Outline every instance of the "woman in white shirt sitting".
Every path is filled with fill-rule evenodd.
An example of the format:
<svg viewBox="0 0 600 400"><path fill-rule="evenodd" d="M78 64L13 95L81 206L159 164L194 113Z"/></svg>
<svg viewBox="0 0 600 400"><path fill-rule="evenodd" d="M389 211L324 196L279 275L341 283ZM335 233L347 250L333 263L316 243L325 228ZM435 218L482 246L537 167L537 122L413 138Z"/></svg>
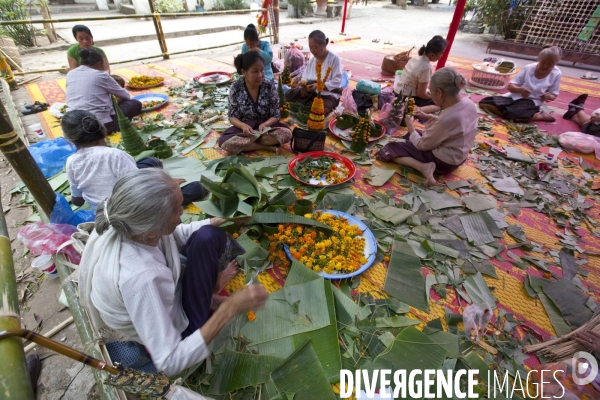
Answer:
<svg viewBox="0 0 600 400"><path fill-rule="evenodd" d="M508 86L508 93L502 96L493 96L482 99L479 103L480 108L495 115L518 122L532 122L537 121L554 122L555 118L550 114L541 110L541 104L553 101L558 97L562 72L556 66L562 57L562 48L554 46L542 50L538 56L538 62L526 65L510 82Z"/></svg>
<svg viewBox="0 0 600 400"><path fill-rule="evenodd" d="M117 96L120 109L130 119L141 113L142 105L140 101L130 99L129 93L123 88L104 70L104 57L97 51L93 49L82 49L78 51L81 59L80 66L68 72L66 80L66 94L68 110L83 110L88 111L97 116L100 121L106 128L108 135L119 130L116 114L114 110L111 95Z"/></svg>
<svg viewBox="0 0 600 400"><path fill-rule="evenodd" d="M230 319L241 313L263 307L268 293L261 285L248 285L228 298L210 315L210 309L213 292L223 289L225 282L223 270L235 263L234 258L244 251L228 233L217 227L226 221L220 218L213 218L189 224L179 224L182 213L182 197L177 182L160 169L150 168L131 172L116 183L111 196L97 207L95 228L86 245L80 265L79 293L82 305L87 309L93 325L105 339L125 339L139 343L147 350L156 369L172 376L210 356L209 344Z"/></svg>
<svg viewBox="0 0 600 400"><path fill-rule="evenodd" d="M415 105L425 113L438 111L440 109L435 104L431 96L428 92L428 88L432 73L432 67L431 63L439 60L442 56L447 46L447 40L437 34L425 45L420 48L418 52L419 56L411 58L406 65L400 78L400 87L394 89L400 91L401 89L403 97L412 96L415 101Z"/></svg>
<svg viewBox="0 0 600 400"><path fill-rule="evenodd" d="M309 60L303 72L300 86L289 90L285 95L287 101L311 105L314 99L317 95L316 88L316 67L317 63L322 63L322 75L322 80L328 68L331 66L332 70L325 85L325 89L321 94L324 104L324 112L325 118L334 109L338 106L342 90L343 72L341 60L338 56L327 49L328 39L323 32L319 30L315 30L309 34L308 41L310 51L314 57Z"/></svg>

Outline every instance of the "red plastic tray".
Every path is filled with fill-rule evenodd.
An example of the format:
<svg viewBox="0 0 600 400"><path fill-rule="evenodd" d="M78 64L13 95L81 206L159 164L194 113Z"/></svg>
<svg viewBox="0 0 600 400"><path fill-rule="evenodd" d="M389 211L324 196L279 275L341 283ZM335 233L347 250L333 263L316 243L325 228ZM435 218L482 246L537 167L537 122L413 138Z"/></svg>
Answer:
<svg viewBox="0 0 600 400"><path fill-rule="evenodd" d="M336 153L324 151L314 151L305 153L299 155L290 160L288 164L288 170L291 176L295 179L304 184L317 187L334 186L340 185L351 180L354 176L356 172L356 166L351 160L344 156L340 155ZM297 163L303 160L307 157L318 158L322 156L326 156L343 164L349 171L348 177L344 181L337 184L330 184L324 183L320 185L316 183L312 183L301 180L295 173L293 170Z"/></svg>

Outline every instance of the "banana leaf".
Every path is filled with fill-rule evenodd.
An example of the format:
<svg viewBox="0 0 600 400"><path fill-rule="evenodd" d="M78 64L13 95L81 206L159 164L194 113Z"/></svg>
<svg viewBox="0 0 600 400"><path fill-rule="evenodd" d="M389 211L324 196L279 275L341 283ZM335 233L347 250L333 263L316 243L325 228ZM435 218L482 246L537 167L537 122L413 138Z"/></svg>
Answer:
<svg viewBox="0 0 600 400"><path fill-rule="evenodd" d="M260 186L254 177L243 167L230 167L227 172L221 183L214 182L206 176L202 176L200 181L211 193L210 199L195 204L208 215L224 218L242 218L250 216L255 212L259 205L262 198L262 194Z"/></svg>
<svg viewBox="0 0 600 400"><path fill-rule="evenodd" d="M433 240L424 240L421 244L428 252L432 252L441 254L449 256L455 258L459 258L460 252L454 249L432 241Z"/></svg>
<svg viewBox="0 0 600 400"><path fill-rule="evenodd" d="M399 316L387 317L381 317L375 319L376 327L381 329L388 328L397 328L420 324L423 322L420 320L414 319L398 315Z"/></svg>
<svg viewBox="0 0 600 400"><path fill-rule="evenodd" d="M244 269L244 273L248 281L252 275L252 270L260 269L264 266L265 262L269 255L268 251L253 241L250 237L245 234L243 234L238 237L237 241L246 251L245 253L236 257L236 259L240 266Z"/></svg>
<svg viewBox="0 0 600 400"><path fill-rule="evenodd" d="M375 166L371 166L368 172L364 175L364 179L368 181L371 186L379 187L385 184L395 173L398 169L393 169L379 168Z"/></svg>
<svg viewBox="0 0 600 400"><path fill-rule="evenodd" d="M557 335L562 336L570 333L572 329L563 317L559 309L545 293L543 288L546 283L552 282L551 280L530 275L528 277L529 286L536 293L544 308Z"/></svg>
<svg viewBox="0 0 600 400"><path fill-rule="evenodd" d="M390 222L395 225L397 225L405 221L415 213L411 211L387 205L381 201L379 201L373 205L369 207L370 212L378 218L384 221Z"/></svg>
<svg viewBox="0 0 600 400"><path fill-rule="evenodd" d="M325 224L315 221L311 219L296 215L283 213L255 213L252 219L246 223L246 225L263 224L299 224L313 226L324 229L328 230L332 230L332 228Z"/></svg>
<svg viewBox="0 0 600 400"><path fill-rule="evenodd" d="M299 334L292 336L295 349L299 348L305 341L310 340L320 362L330 383L335 383L339 381L339 371L342 367L340 349L338 341L338 333L336 315L334 301L334 296L332 290L333 286L330 281L322 279L322 277L299 262L294 260L285 283L286 287L313 281L321 281L324 285L326 299L330 325L314 331Z"/></svg>
<svg viewBox="0 0 600 400"><path fill-rule="evenodd" d="M111 96L113 102L113 106L117 115L117 119L122 137L122 145L126 152L134 156L147 149L143 140L135 128L131 125L131 121L124 115L113 96Z"/></svg>
<svg viewBox="0 0 600 400"><path fill-rule="evenodd" d="M560 311L561 315L568 323L572 329L577 329L592 318L593 313L586 305L588 298L581 290L570 281L563 279L556 280L543 284L543 291L552 301Z"/></svg>
<svg viewBox="0 0 600 400"><path fill-rule="evenodd" d="M225 394L245 387L257 385L269 381L271 372L284 361L284 358L269 356L235 352L231 350L226 349L213 376L208 392L216 395Z"/></svg>
<svg viewBox="0 0 600 400"><path fill-rule="evenodd" d="M283 205L288 206L294 203L297 198L293 190L287 188L280 191L279 193L269 200L268 204L273 205Z"/></svg>
<svg viewBox="0 0 600 400"><path fill-rule="evenodd" d="M319 203L319 208L324 209L331 209L340 211L348 213L352 213L351 211L353 208L355 200L354 195L341 194L335 193L327 193L323 198L320 204Z"/></svg>
<svg viewBox="0 0 600 400"><path fill-rule="evenodd" d="M263 355L270 355L280 357L285 359L291 355L294 351L294 345L292 337L283 337L285 338L270 341L254 345L248 344L247 348L251 351Z"/></svg>
<svg viewBox="0 0 600 400"><path fill-rule="evenodd" d="M371 312L368 306L362 308L349 297L336 287L332 286L335 302L335 309L338 322L342 323L345 325L350 325L355 324L356 320L361 320L367 318Z"/></svg>
<svg viewBox="0 0 600 400"><path fill-rule="evenodd" d="M336 397L314 350L309 340L302 345L288 359L271 373L271 377L279 392L285 394L290 393L294 393L293 400L335 400Z"/></svg>
<svg viewBox="0 0 600 400"><path fill-rule="evenodd" d="M479 271L477 274L469 276L463 284L466 291L471 299L473 303L478 304L486 303L490 305L494 310L496 307L496 300L490 291L481 273Z"/></svg>
<svg viewBox="0 0 600 400"><path fill-rule="evenodd" d="M302 284L285 287L269 296L264 308L255 312L256 320L251 324L246 324L241 328L240 333L253 344L257 344L279 339L297 334L316 330L330 325L330 321L327 308L323 307L327 300L323 282L318 280Z"/></svg>
<svg viewBox="0 0 600 400"><path fill-rule="evenodd" d="M429 312L429 305L425 288L425 279L422 273L420 260L416 255L408 243L395 240L384 286L384 291L402 302L421 310Z"/></svg>
<svg viewBox="0 0 600 400"><path fill-rule="evenodd" d="M177 156L168 159L162 160L164 170L173 178L181 178L187 181L181 185L185 185L195 181L199 181L202 176L206 175L211 178L219 178L208 171L205 165L195 158L193 157L181 157Z"/></svg>
<svg viewBox="0 0 600 400"><path fill-rule="evenodd" d="M427 335L423 333L411 326L404 329L396 337L392 345L375 359L375 363L393 364L394 370L407 370L407 373L415 369L423 370L430 369L436 370L440 368L450 351L446 347L447 345L438 344Z"/></svg>
<svg viewBox="0 0 600 400"><path fill-rule="evenodd" d="M494 242L494 238L481 214L477 213L473 213L465 215L459 217L461 222L463 226L469 242L471 242L477 245L485 244Z"/></svg>

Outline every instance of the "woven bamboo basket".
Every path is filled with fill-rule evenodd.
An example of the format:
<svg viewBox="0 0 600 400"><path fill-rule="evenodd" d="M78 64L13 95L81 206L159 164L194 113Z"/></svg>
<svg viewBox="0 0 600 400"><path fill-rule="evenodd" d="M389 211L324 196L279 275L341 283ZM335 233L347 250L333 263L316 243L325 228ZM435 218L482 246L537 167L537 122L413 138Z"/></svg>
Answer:
<svg viewBox="0 0 600 400"><path fill-rule="evenodd" d="M472 64L473 72L470 81L471 85L485 89L494 90L501 90L506 87L515 71L515 67L504 73L497 71L492 67L475 63Z"/></svg>

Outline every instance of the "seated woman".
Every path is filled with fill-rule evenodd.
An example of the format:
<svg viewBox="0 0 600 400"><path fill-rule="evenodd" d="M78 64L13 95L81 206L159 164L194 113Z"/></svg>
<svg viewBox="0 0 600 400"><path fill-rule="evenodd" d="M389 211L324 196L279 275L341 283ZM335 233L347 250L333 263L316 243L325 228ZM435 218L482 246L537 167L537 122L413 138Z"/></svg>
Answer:
<svg viewBox="0 0 600 400"><path fill-rule="evenodd" d="M393 88L398 92L402 91L403 96L412 96L415 101L415 106L421 108L424 113L438 111L439 109L434 103L430 94L428 94L428 88L432 73L432 69L431 62L437 61L442 57L447 46L447 40L437 34L425 45L420 48L418 52L419 56L411 58L406 65L400 78L400 88Z"/></svg>
<svg viewBox="0 0 600 400"><path fill-rule="evenodd" d="M476 105L468 97L461 98L460 93L461 87L467 84L465 78L454 69L449 66L438 70L433 74L430 85L431 95L435 105L439 106L442 110L439 116L434 116L417 111L413 114L416 118L428 120L423 132L416 131L412 125L413 117L406 117L409 134L409 141L389 143L377 153L377 159L386 162L392 162L413 168L422 173L425 178L427 187L437 183L434 177L434 172L441 175L449 174L465 162L477 134L478 117Z"/></svg>
<svg viewBox="0 0 600 400"><path fill-rule="evenodd" d="M559 93L560 82L562 73L556 66L562 57L562 51L560 47L554 46L542 50L538 56L538 62L526 65L510 82L508 86L508 93L502 96L486 97L479 102L479 106L484 110L501 117L518 122L530 122L537 121L554 122L555 118L539 108L543 103L555 100Z"/></svg>
<svg viewBox="0 0 600 400"><path fill-rule="evenodd" d="M595 136L600 138L600 109L595 110L589 116L584 110L584 104L589 94L582 94L576 98L576 99L569 103L569 109L563 116L564 119L571 120L577 123L581 128L581 132Z"/></svg>
<svg viewBox="0 0 600 400"><path fill-rule="evenodd" d="M244 31L244 38L245 42L242 46L241 53L244 54L249 51L255 51L259 53L264 63L264 76L266 80L274 81L273 70L271 64L273 57L273 52L268 41L260 40L259 37L258 32L254 24L249 24Z"/></svg>
<svg viewBox="0 0 600 400"><path fill-rule="evenodd" d="M325 89L321 94L324 104L324 113L326 117L338 106L342 90L343 72L342 63L339 57L327 49L328 39L323 32L319 30L315 30L309 34L308 41L310 51L314 57L309 60L303 72L301 79L302 82L301 87L291 89L285 93L286 101L305 104L310 106L317 95L316 90L316 67L317 63L322 63L322 75L329 67L333 68L325 85Z"/></svg>
<svg viewBox="0 0 600 400"><path fill-rule="evenodd" d="M249 151L264 150L279 152L279 146L291 141L291 132L287 125L280 122L279 97L274 83L264 79L264 63L259 53L255 51L250 51L236 57L234 62L240 78L231 85L229 93L229 120L233 126L224 131L218 141L220 147L231 154L236 154ZM262 133L254 134L255 129ZM266 128L272 129L263 133Z"/></svg>
<svg viewBox="0 0 600 400"><path fill-rule="evenodd" d="M102 70L107 71L110 75L110 66L107 58L103 50L99 47L93 46L94 42L90 29L84 25L75 25L72 29L72 33L78 44L72 45L67 51L69 69L74 69L81 65L82 65L79 53L80 49L94 49L102 55L103 59Z"/></svg>
<svg viewBox="0 0 600 400"><path fill-rule="evenodd" d="M235 257L245 252L228 233L217 227L226 220L213 218L185 225L180 224L182 198L177 182L160 169L150 168L131 172L117 182L110 197L100 204L96 212L95 230L91 235L85 247L80 265L79 293L82 305L87 309L93 325L106 338L127 338L145 347L157 369L171 376L207 358L210 353L208 345L230 319L241 313L263 307L267 297L267 291L260 285L248 285L228 298L210 315L210 306L213 293L225 285L224 271L228 265L236 265Z"/></svg>
<svg viewBox="0 0 600 400"><path fill-rule="evenodd" d="M103 56L94 49L82 49L79 53L82 65L72 70L67 74L66 87L67 110L83 110L88 111L95 115L106 128L108 135L119 130L116 114L114 110L111 95L116 96L119 100L119 106L124 114L130 119L141 113L142 105L140 101L130 99L129 93L116 82L103 68Z"/></svg>
<svg viewBox="0 0 600 400"><path fill-rule="evenodd" d="M136 162L132 156L121 150L107 146L105 138L107 134L104 126L91 112L80 110L74 110L66 113L61 120L61 126L65 137L77 147L77 152L69 157L66 162L66 169L71 191L71 201L74 205L81 206L87 201L93 209L97 209L98 204L110 196L115 183L122 177L135 170L152 167L162 168L162 164L158 159L151 157L143 158ZM184 206L205 196L208 191L198 182L191 182L181 188ZM186 182L181 179L176 179L180 184Z"/></svg>

